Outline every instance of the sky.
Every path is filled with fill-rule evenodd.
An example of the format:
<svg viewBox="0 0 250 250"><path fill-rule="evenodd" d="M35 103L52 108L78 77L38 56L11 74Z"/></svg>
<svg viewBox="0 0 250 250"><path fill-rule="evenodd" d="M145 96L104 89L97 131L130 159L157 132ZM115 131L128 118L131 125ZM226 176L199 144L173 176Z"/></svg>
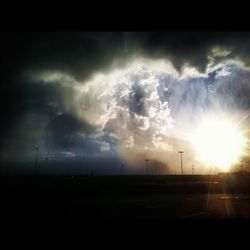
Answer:
<svg viewBox="0 0 250 250"><path fill-rule="evenodd" d="M36 152L35 148L39 147L37 167L39 173L64 174L86 174L93 170L97 174L138 174L145 173L145 160L148 159L151 173L172 174L180 174L180 150L184 151L183 160L185 173L191 173L194 165L195 173L209 173L212 165L206 164L199 159L191 138L203 119L211 116L215 120L226 119L237 125L248 139L250 100L250 33L246 32L28 32L12 33L1 33L1 81L0 90L1 98L0 161L4 171L11 170L20 173L28 173L34 170ZM243 156L246 166L248 163L248 148L247 145ZM235 170L240 163L235 163Z"/></svg>

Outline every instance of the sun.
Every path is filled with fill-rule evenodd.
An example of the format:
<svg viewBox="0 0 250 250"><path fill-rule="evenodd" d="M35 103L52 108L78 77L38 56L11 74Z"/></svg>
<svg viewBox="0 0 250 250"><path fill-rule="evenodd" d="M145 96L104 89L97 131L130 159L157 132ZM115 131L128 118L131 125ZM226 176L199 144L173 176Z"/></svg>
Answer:
<svg viewBox="0 0 250 250"><path fill-rule="evenodd" d="M198 160L211 167L215 167L222 171L228 171L231 166L239 162L241 157L244 153L246 145L246 141L244 136L237 124L231 120L227 119L223 119L207 118L209 119L204 119L193 135L192 134L191 140L196 152Z"/></svg>

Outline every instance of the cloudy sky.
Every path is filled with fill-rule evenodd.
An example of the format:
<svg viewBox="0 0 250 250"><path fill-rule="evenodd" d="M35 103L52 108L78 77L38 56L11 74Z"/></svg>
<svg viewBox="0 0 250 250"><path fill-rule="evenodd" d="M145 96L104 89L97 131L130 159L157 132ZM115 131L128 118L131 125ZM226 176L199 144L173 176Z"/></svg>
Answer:
<svg viewBox="0 0 250 250"><path fill-rule="evenodd" d="M190 136L203 118L207 116L218 118L225 117L238 124L248 139L248 133L250 98L250 33L192 32L64 32L35 33L1 33L1 95L0 162L7 168L14 165L15 171L26 172L33 169L35 158L35 147L39 147L38 156L39 171L44 171L45 165L51 173L88 173L91 169L101 174L137 173L145 172L145 159L148 159L153 171L160 173L180 173L179 149L184 151L184 165L186 173L191 173L193 165L197 173L208 173L210 168L197 158L197 154L190 140ZM247 160L247 147L245 156Z"/></svg>

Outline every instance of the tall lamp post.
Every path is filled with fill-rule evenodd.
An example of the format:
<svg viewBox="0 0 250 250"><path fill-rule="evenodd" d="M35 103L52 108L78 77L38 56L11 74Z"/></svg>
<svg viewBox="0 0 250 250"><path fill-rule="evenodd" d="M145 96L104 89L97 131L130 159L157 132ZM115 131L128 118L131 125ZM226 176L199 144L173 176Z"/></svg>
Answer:
<svg viewBox="0 0 250 250"><path fill-rule="evenodd" d="M241 162L241 171L243 172L244 169L243 168L244 161L243 160L239 161Z"/></svg>
<svg viewBox="0 0 250 250"><path fill-rule="evenodd" d="M183 176L183 167L182 154L185 152L183 151L179 151L178 153L180 154L181 166L181 173Z"/></svg>
<svg viewBox="0 0 250 250"><path fill-rule="evenodd" d="M122 175L124 175L124 165L125 164L121 163L121 167Z"/></svg>
<svg viewBox="0 0 250 250"><path fill-rule="evenodd" d="M149 169L148 168L148 164L149 160L147 159L145 160L146 164L146 175L148 175Z"/></svg>
<svg viewBox="0 0 250 250"><path fill-rule="evenodd" d="M36 152L35 157L35 162L34 171L34 175L36 175L38 163L38 153L39 147L35 147Z"/></svg>

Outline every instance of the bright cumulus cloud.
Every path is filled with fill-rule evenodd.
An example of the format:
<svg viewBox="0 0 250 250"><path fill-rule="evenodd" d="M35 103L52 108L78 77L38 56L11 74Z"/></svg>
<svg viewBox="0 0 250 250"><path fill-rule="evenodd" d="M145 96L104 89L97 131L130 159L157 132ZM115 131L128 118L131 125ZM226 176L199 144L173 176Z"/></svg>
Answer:
<svg viewBox="0 0 250 250"><path fill-rule="evenodd" d="M170 114L170 110L167 100L162 100L159 91L161 79L167 73L177 77L177 73L171 65L161 61L156 64L149 60L149 64L137 61L130 64L125 69L115 70L107 74L97 74L88 82L83 85L81 90L76 95L78 105L77 112L79 116L87 120L99 130L106 132L110 131L119 138L118 146L125 147L133 147L138 149L142 149L149 146L151 149L166 150L168 143L162 138L167 135L169 129L173 127L174 121Z"/></svg>
<svg viewBox="0 0 250 250"><path fill-rule="evenodd" d="M242 84L246 85L246 74L250 74L243 66L231 61L225 61L217 65L209 66L207 72L201 74L194 68L184 67L181 73L175 70L170 62L163 60L152 60L140 58L131 61L121 68L114 68L108 72L97 72L86 82L77 81L69 75L58 72L44 72L35 76L43 80L44 84L58 84L62 86L69 86L74 90L67 98L67 106L75 116L87 122L95 128L96 133L92 138L100 143L102 152L113 151L129 160L139 155L158 160L169 165L176 166L178 159L178 150L185 150L184 154L189 160L189 166L198 159L200 165L207 165L212 164L219 165L226 170L230 165L237 162L244 150L245 142L239 130L226 121L209 120L199 128L197 124L201 124L203 115L209 110L215 114L231 110L239 110L239 104L234 98L234 89L240 88L234 83L243 75ZM226 55L230 52L216 50L213 53ZM194 136L190 139L190 132Z"/></svg>

